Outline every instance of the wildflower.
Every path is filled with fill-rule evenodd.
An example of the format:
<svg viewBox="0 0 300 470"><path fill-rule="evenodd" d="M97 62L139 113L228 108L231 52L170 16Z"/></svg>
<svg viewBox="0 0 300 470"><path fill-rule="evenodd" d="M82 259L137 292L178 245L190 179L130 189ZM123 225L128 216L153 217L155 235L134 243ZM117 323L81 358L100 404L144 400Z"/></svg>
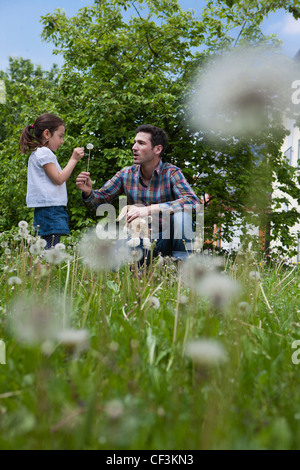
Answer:
<svg viewBox="0 0 300 470"><path fill-rule="evenodd" d="M71 352L74 353L74 352L78 353L88 348L89 344L89 335L87 330L66 329L59 332L57 336L58 341L64 346Z"/></svg>
<svg viewBox="0 0 300 470"><path fill-rule="evenodd" d="M140 261L143 257L143 250L140 248L135 248L129 252L128 258L128 262L132 262L134 263Z"/></svg>
<svg viewBox="0 0 300 470"><path fill-rule="evenodd" d="M188 342L185 348L185 355L189 357L192 361L200 365L205 366L213 366L221 364L227 361L228 359L227 353L222 344L214 340L208 339L196 339Z"/></svg>
<svg viewBox="0 0 300 470"><path fill-rule="evenodd" d="M41 249L42 250L46 247L47 243L45 239L43 239L39 238L36 242L37 247Z"/></svg>
<svg viewBox="0 0 300 470"><path fill-rule="evenodd" d="M239 284L225 273L220 273L219 269L222 265L223 261L218 258L215 259L211 257L203 256L195 256L187 259L183 264L181 271L181 276L185 284L194 292L198 295L208 298L211 304L217 309L224 310L229 303L236 297L240 290Z"/></svg>
<svg viewBox="0 0 300 470"><path fill-rule="evenodd" d="M259 272L257 271L252 271L250 272L249 273L249 279L252 281L256 281L260 280L261 277Z"/></svg>
<svg viewBox="0 0 300 470"><path fill-rule="evenodd" d="M18 285L22 284L22 279L20 279L20 278L16 276L13 276L8 279L8 285Z"/></svg>
<svg viewBox="0 0 300 470"><path fill-rule="evenodd" d="M27 238L29 234L28 230L25 228L20 228L18 232L21 237L23 238Z"/></svg>
<svg viewBox="0 0 300 470"><path fill-rule="evenodd" d="M108 239L99 239L95 230L91 230L83 236L79 244L79 253L82 259L83 264L88 266L95 271L102 271L115 269L128 260L128 256L126 256L126 246L122 245L121 241L117 241ZM123 254L121 257L118 253L119 248L123 248ZM127 248L127 255L129 254L129 250Z"/></svg>
<svg viewBox="0 0 300 470"><path fill-rule="evenodd" d="M49 250L45 252L45 257L48 263L53 264L58 264L62 263L65 259L65 253L61 250L52 248L52 249Z"/></svg>
<svg viewBox="0 0 300 470"><path fill-rule="evenodd" d="M62 243L57 243L54 248L54 249L59 250L60 250L64 251L66 248L66 246Z"/></svg>
<svg viewBox="0 0 300 470"><path fill-rule="evenodd" d="M20 229L27 229L28 227L28 223L25 221L23 220L19 222L18 225Z"/></svg>
<svg viewBox="0 0 300 470"><path fill-rule="evenodd" d="M127 245L134 248L139 246L141 242L140 243L140 238L138 237L134 238L131 238L128 242L127 240Z"/></svg>
<svg viewBox="0 0 300 470"><path fill-rule="evenodd" d="M156 311L160 306L160 302L158 298L154 296L150 296L148 300L148 301L152 308L153 307Z"/></svg>
<svg viewBox="0 0 300 470"><path fill-rule="evenodd" d="M30 246L29 250L32 255L39 255L41 252L41 250L37 243L35 243Z"/></svg>
<svg viewBox="0 0 300 470"><path fill-rule="evenodd" d="M249 313L251 308L249 303L245 301L241 301L243 302L239 302L238 307L239 312L243 314L247 314Z"/></svg>
<svg viewBox="0 0 300 470"><path fill-rule="evenodd" d="M93 144L89 143L88 143L86 147L88 150L92 150L94 148Z"/></svg>
<svg viewBox="0 0 300 470"><path fill-rule="evenodd" d="M151 248L151 242L149 238L143 238L143 245L144 249L150 250Z"/></svg>
<svg viewBox="0 0 300 470"><path fill-rule="evenodd" d="M110 419L115 420L121 417L124 413L124 407L123 403L119 400L117 399L113 399L115 400L111 400L105 405L104 409L106 414Z"/></svg>
<svg viewBox="0 0 300 470"><path fill-rule="evenodd" d="M24 294L13 301L10 307L10 327L13 334L22 342L28 344L41 344L46 341L50 341L55 339L58 333L62 329L63 321L63 317L61 313L63 310L63 304L57 296L51 295L46 297L35 295Z"/></svg>
<svg viewBox="0 0 300 470"><path fill-rule="evenodd" d="M194 117L194 125L202 129L208 129L214 132L220 132L231 135L246 135L263 132L269 124L267 117L271 97L277 108L286 109L290 103L290 96L288 92L295 71L290 61L281 54L271 54L263 49L255 49L245 48L235 50L216 59L208 66L204 74L202 69L196 92L193 96L191 104Z"/></svg>

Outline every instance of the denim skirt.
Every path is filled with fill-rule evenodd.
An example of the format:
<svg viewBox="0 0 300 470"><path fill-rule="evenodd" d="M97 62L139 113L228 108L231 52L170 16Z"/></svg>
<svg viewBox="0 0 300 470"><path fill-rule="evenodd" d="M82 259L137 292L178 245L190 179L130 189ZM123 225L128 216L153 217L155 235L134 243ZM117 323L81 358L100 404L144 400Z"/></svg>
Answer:
<svg viewBox="0 0 300 470"><path fill-rule="evenodd" d="M68 216L67 211L65 206L52 206L50 207L38 207L34 209L34 225L35 233L42 236L57 234L66 235L70 233L68 222Z"/></svg>

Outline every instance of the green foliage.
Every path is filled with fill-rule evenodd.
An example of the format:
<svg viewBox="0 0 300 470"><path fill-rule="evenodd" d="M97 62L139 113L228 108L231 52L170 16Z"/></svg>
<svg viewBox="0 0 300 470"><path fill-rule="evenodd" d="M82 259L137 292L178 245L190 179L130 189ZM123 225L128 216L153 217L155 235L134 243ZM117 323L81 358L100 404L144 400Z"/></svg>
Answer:
<svg viewBox="0 0 300 470"><path fill-rule="evenodd" d="M0 449L37 450L145 450L170 449L174 450L253 449L266 450L299 449L300 426L299 421L299 344L296 348L293 341L299 341L299 267L278 262L272 265L248 256L226 259L226 271L221 276L237 280L241 288L238 297L233 299L225 310L215 310L203 296L192 291L171 259L165 259L164 265L157 261L147 270L138 270L134 263L113 272L92 273L78 258L77 238L65 238L67 257L58 265L47 262L45 253L33 254L27 238L13 230L0 236L0 338L6 345L6 364L0 364ZM76 353L71 342L62 342L49 336L48 321L54 321L44 307L52 302L60 307L56 314L60 319L67 311L67 328L88 331L89 342L86 349ZM186 345L193 339L210 339L224 346L228 362L205 366L185 355ZM26 310L26 333L34 331L41 335L42 340L24 342L23 329L11 323L13 316ZM34 317L23 302L15 312L12 307L17 299L34 299L37 294L42 296ZM11 282L16 275L20 281L16 284ZM149 300L156 296L156 304Z"/></svg>

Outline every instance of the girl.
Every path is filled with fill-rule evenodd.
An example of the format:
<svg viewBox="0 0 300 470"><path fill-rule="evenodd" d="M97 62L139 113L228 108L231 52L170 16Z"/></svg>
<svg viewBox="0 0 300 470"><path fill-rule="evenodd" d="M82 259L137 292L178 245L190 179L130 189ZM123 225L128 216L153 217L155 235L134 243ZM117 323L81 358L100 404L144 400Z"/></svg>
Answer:
<svg viewBox="0 0 300 470"><path fill-rule="evenodd" d="M29 125L24 128L21 134L19 144L21 153L26 153L32 151L28 161L27 192L26 202L28 207L34 207L34 226L35 230L40 236L46 240L48 249L60 242L60 236L69 234L68 217L66 209L67 203L67 194L66 183L79 160L84 156L84 148L75 148L70 159L64 169L61 168L54 153L62 144L65 131L65 126L63 121L55 115L46 113L39 116L36 120L33 125Z"/></svg>

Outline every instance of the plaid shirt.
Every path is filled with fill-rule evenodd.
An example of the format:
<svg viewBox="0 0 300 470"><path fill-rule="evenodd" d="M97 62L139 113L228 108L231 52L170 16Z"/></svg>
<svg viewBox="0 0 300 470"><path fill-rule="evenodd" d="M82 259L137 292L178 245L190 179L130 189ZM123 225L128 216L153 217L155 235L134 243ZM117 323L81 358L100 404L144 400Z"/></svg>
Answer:
<svg viewBox="0 0 300 470"><path fill-rule="evenodd" d="M123 169L117 172L115 176L105 183L101 189L93 191L88 198L82 200L88 208L95 210L99 205L110 202L122 194L126 195L128 205L141 205L148 206L152 204L167 204L173 212L183 210L184 205L191 205L194 209L200 202L179 168L169 163L160 161L158 166L154 170L148 186L145 185L141 172L140 165L134 165Z"/></svg>

